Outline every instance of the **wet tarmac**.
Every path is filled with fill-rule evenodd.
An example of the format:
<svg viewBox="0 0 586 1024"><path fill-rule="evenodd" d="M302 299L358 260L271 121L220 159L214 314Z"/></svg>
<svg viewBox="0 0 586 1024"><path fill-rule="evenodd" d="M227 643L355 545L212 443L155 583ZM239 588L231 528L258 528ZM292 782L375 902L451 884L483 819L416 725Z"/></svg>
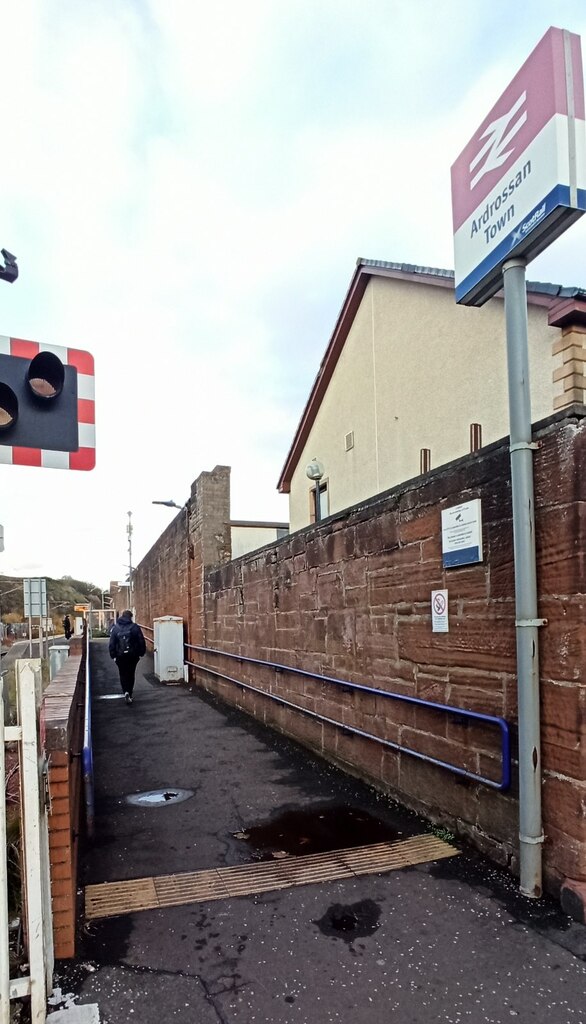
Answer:
<svg viewBox="0 0 586 1024"><path fill-rule="evenodd" d="M586 929L565 917L554 900L529 901L520 895L514 878L464 848L459 858L389 872L216 901L137 912L80 925L78 960L57 964L56 982L82 1004L98 1004L102 1024L381 1024L586 1024ZM428 824L373 790L212 697L158 684L146 659L140 664L133 706L97 698L114 689L116 671L102 642L96 641L90 650L94 686L94 758L96 778L96 836L81 857L81 882L85 884L236 866L282 853L289 856L335 846L400 838L430 830ZM193 790L193 797L156 806L129 805L129 794Z"/></svg>

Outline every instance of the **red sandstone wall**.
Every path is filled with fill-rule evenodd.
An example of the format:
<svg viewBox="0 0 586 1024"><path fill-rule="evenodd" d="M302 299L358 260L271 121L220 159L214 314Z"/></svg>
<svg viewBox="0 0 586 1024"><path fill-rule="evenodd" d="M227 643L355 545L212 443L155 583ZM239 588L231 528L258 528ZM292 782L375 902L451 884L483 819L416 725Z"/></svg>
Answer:
<svg viewBox="0 0 586 1024"><path fill-rule="evenodd" d="M242 558L230 563L229 469L222 467L201 475L193 486L187 517L181 512L135 571L138 619L148 624L156 615L175 613L190 619L190 642L359 682L367 686L506 717L515 731L517 711L512 537L509 454L504 442L452 464ZM565 877L586 880L586 764L585 760L586 536L586 420L584 407L575 407L540 425L535 434L543 443L535 458L539 611L549 622L540 632L545 866L551 887ZM296 713L198 670L197 681L435 819L451 823L501 863L516 867L518 820L515 771L511 792L502 794ZM197 656L199 661L318 713L495 778L499 765L494 734L436 711L401 706L378 696L352 693L286 673L256 668L215 654ZM440 509L474 497L483 498L484 564L444 571L440 559ZM449 588L450 633L431 633L430 591Z"/></svg>
<svg viewBox="0 0 586 1024"><path fill-rule="evenodd" d="M516 724L515 621L509 455L504 442L464 459L261 550L206 574L205 635L207 646L360 682L370 686L502 716ZM550 621L540 632L543 731L545 863L553 887L565 876L586 879L584 712L586 697L583 666L586 643L585 546L586 421L578 412L547 423L537 434L543 444L535 459L540 614ZM449 821L499 861L515 867L518 825L516 785L505 795L457 778L443 770L316 722L198 672L198 680L211 689L434 818ZM209 655L209 666L277 693L302 706L496 778L496 748L492 734L433 711L408 708L368 695L344 693L330 686L223 659ZM484 564L445 571L441 564L440 509L476 497L483 498ZM450 633L431 632L430 591L449 588Z"/></svg>
<svg viewBox="0 0 586 1024"><path fill-rule="evenodd" d="M202 644L204 640L204 571L206 566L224 563L230 559L230 467L216 466L212 472L203 472L192 485L190 498L135 570L134 581L137 621L151 627L154 618L165 615L180 616L184 619L186 638L191 644Z"/></svg>
<svg viewBox="0 0 586 1024"><path fill-rule="evenodd" d="M182 510L169 525L147 557L134 572L134 589L137 612L137 621L151 627L153 619L165 615L182 616L186 621L188 617L188 562L187 553L188 539L184 511Z"/></svg>

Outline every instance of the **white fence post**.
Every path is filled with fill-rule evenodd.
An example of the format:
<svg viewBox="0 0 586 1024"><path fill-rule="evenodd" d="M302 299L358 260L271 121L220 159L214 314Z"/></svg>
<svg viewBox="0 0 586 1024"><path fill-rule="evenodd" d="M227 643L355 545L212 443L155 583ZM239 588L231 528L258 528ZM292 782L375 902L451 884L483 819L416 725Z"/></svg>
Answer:
<svg viewBox="0 0 586 1024"><path fill-rule="evenodd" d="M10 1016L10 1003L9 986L10 982L9 953L8 883L6 809L5 775L4 712L4 682L0 676L0 726L2 733L2 742L0 746L0 777L2 781L2 792L0 814L0 970L0 1024L9 1024Z"/></svg>
<svg viewBox="0 0 586 1024"><path fill-rule="evenodd" d="M4 684L0 677L0 730L2 737L0 756L0 775L3 787L0 816L0 1024L10 1024L10 1000L31 995L31 1024L45 1024L47 991L52 986L53 960L54 954L52 928L48 826L45 792L40 785L41 776L37 727L41 693L40 661L34 658L31 663L24 661L16 662L18 726L6 726L3 697ZM29 975L10 979L9 952L8 887L6 845L5 742L19 742L20 795L23 873L23 896L27 923Z"/></svg>
<svg viewBox="0 0 586 1024"><path fill-rule="evenodd" d="M24 850L28 949L30 977L31 1013L32 1024L45 1024L47 990L46 983L44 910L46 906L44 893L42 852L46 848L41 836L42 825L46 828L46 815L41 813L41 799L39 779L39 763L37 737L37 711L35 674L31 666L25 664L20 667L17 693L19 720L22 731L20 769L21 785L22 826L25 839Z"/></svg>

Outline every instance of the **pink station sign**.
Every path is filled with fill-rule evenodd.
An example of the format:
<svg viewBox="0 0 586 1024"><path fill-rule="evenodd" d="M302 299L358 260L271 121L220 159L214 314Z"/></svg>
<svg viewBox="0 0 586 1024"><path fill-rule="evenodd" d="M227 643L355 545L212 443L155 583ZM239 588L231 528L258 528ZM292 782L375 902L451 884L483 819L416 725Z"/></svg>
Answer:
<svg viewBox="0 0 586 1024"><path fill-rule="evenodd" d="M534 258L586 210L586 134L583 77L580 38L571 32L553 27L548 30L456 160L451 170L455 261L456 302L480 306L502 287L502 264L513 257Z"/></svg>

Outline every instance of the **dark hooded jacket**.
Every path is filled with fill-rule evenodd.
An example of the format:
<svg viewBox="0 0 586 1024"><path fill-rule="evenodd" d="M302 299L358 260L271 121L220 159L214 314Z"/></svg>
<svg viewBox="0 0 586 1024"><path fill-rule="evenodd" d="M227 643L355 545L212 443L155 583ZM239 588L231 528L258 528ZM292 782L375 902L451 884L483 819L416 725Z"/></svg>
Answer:
<svg viewBox="0 0 586 1024"><path fill-rule="evenodd" d="M124 628L130 626L130 637L131 655L138 658L143 656L146 651L146 643L140 626L132 621L132 615L128 612L124 612L113 627L110 634L109 643L109 653L111 658L115 659L117 655L117 645L116 641L117 637L122 631L120 627Z"/></svg>

